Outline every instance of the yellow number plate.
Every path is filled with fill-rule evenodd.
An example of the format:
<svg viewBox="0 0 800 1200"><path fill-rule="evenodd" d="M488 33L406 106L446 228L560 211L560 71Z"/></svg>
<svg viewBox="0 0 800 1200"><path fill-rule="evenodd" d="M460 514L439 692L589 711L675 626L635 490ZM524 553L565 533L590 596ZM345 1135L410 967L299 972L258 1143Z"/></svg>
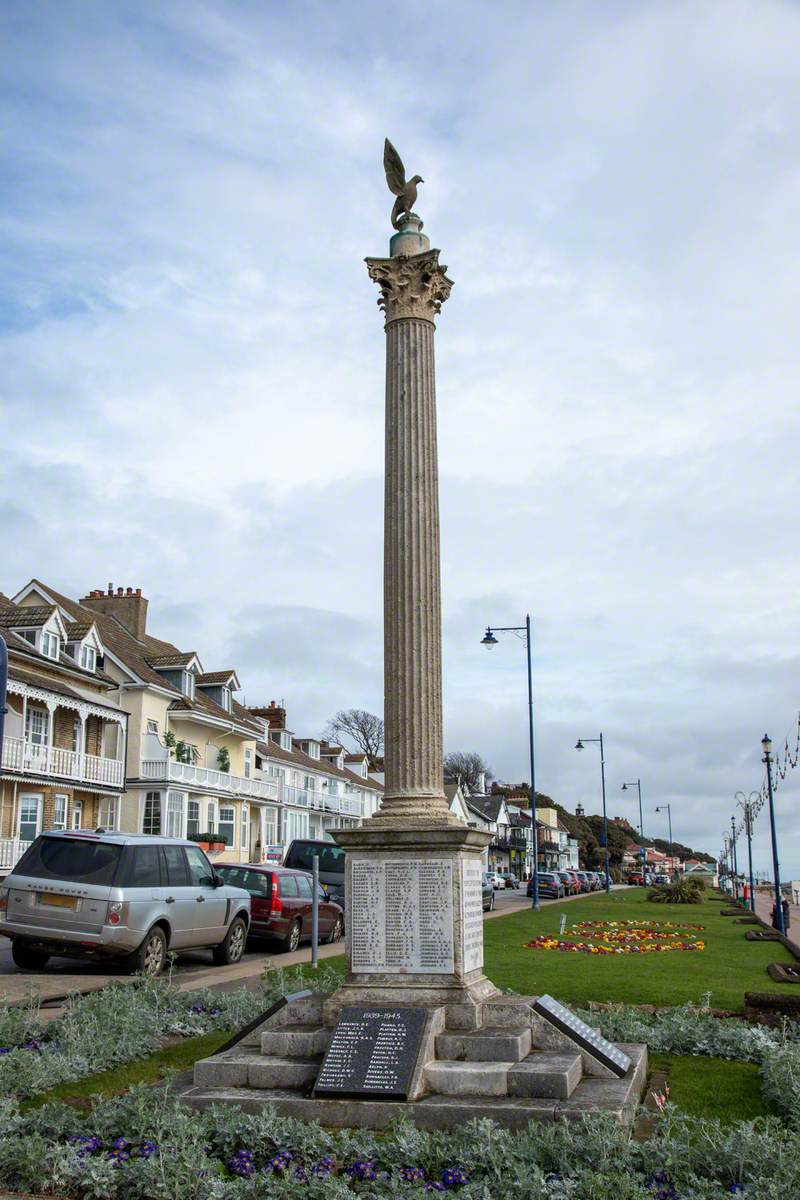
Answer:
<svg viewBox="0 0 800 1200"><path fill-rule="evenodd" d="M44 905L51 906L74 909L77 907L77 898L71 896L45 893L46 894L39 894L39 902Z"/></svg>

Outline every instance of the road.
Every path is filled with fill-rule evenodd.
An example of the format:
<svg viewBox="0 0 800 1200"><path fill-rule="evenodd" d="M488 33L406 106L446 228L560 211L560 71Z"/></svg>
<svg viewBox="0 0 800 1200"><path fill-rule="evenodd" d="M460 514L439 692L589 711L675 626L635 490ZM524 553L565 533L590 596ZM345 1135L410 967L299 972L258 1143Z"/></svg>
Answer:
<svg viewBox="0 0 800 1200"><path fill-rule="evenodd" d="M70 992L87 992L99 990L113 982L124 983L131 978L122 968L108 963L85 963L70 959L53 957L42 972L21 971L12 961L10 943L0 936L0 1004L24 1003L33 993L43 1005L56 1003ZM183 952L173 968L173 978L182 990L205 987L227 989L243 985L257 987L261 973L267 966L286 967L310 961L311 953L308 944L294 953L279 952L267 943L250 944L241 961L233 967L218 967L213 964L210 951ZM486 914L486 919L526 908L530 903L523 890L501 890L495 892L495 908L493 914ZM344 942L331 946L319 946L320 959L344 953Z"/></svg>

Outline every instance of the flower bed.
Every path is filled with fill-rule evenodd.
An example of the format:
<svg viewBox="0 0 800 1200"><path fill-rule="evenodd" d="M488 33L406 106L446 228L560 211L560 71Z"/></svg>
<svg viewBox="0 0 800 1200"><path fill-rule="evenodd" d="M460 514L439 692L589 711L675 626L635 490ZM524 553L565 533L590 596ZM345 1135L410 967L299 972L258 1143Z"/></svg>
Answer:
<svg viewBox="0 0 800 1200"><path fill-rule="evenodd" d="M683 951L701 951L705 949L705 942L696 938L695 933L704 929L702 925L668 922L623 921L619 922L585 921L571 926L569 932L593 939L593 941L575 941L544 934L525 944L526 948L600 955L657 953Z"/></svg>
<svg viewBox="0 0 800 1200"><path fill-rule="evenodd" d="M28 1008L0 1009L0 1096L14 1095L20 1099L44 1092L61 1083L73 1082L126 1063L144 1059L159 1048L165 1038L177 1035L191 1038L217 1030L238 1029L267 1009L279 996L304 986L304 972L299 968L289 972L271 971L257 992L241 988L234 991L217 993L206 990L182 993L167 979L142 978L133 984L112 987L87 995L70 997L63 1015L48 1023L39 1018L35 1004ZM313 977L316 990L329 990L341 981L331 969L321 968Z"/></svg>

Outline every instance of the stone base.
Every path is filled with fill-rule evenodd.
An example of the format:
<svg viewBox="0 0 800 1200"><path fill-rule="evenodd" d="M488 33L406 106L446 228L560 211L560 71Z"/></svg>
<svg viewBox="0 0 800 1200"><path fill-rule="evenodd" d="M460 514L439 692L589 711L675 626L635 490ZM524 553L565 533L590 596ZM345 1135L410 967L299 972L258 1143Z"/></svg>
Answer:
<svg viewBox="0 0 800 1200"><path fill-rule="evenodd" d="M622 1123L631 1123L645 1085L647 1066L646 1046L624 1045L632 1065L622 1080L533 1011L533 998L500 996L483 1002L431 1007L407 1102L314 1097L312 1093L332 1031L324 1015L333 998L317 995L287 1005L231 1050L195 1063L193 1084L178 1093L185 1103L200 1110L222 1102L235 1104L247 1112L258 1112L273 1104L282 1114L337 1127L383 1128L402 1114L424 1129L448 1129L476 1117L487 1117L513 1130L531 1122L578 1118L596 1112L609 1113Z"/></svg>
<svg viewBox="0 0 800 1200"><path fill-rule="evenodd" d="M324 1007L324 1022L327 1027L334 1026L342 1008L347 1005L367 1005L416 1007L425 1008L444 1007L449 1013L451 1009L473 1010L464 1014L467 1028L475 1028L479 1018L479 1005L502 994L483 973L474 973L478 976L470 982L434 985L429 978L416 976L413 980L402 977L393 977L378 984L372 980L363 984L356 979L343 985L326 1000Z"/></svg>

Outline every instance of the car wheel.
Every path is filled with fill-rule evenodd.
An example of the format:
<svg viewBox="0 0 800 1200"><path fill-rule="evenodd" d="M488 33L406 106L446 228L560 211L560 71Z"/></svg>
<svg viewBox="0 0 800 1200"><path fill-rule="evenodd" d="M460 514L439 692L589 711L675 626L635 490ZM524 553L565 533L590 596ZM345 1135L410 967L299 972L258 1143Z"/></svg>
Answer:
<svg viewBox="0 0 800 1200"><path fill-rule="evenodd" d="M241 960L244 952L247 933L245 922L241 917L237 917L231 924L225 938L221 944L213 950L213 960L216 965L233 965Z"/></svg>
<svg viewBox="0 0 800 1200"><path fill-rule="evenodd" d="M295 920L291 926L288 933L281 943L284 950L291 952L295 951L299 948L301 937L301 924L299 920Z"/></svg>
<svg viewBox="0 0 800 1200"><path fill-rule="evenodd" d="M128 970L131 975L140 972L152 977L158 976L163 969L166 959L167 945L164 931L157 926L149 931L139 948L130 955L126 961Z"/></svg>
<svg viewBox="0 0 800 1200"><path fill-rule="evenodd" d="M45 966L51 956L43 951L38 951L20 942L13 940L11 950L12 958L16 966L26 970L40 970Z"/></svg>
<svg viewBox="0 0 800 1200"><path fill-rule="evenodd" d="M341 916L338 916L333 926L330 934L327 940L328 944L338 943L341 939L344 931L343 920Z"/></svg>

